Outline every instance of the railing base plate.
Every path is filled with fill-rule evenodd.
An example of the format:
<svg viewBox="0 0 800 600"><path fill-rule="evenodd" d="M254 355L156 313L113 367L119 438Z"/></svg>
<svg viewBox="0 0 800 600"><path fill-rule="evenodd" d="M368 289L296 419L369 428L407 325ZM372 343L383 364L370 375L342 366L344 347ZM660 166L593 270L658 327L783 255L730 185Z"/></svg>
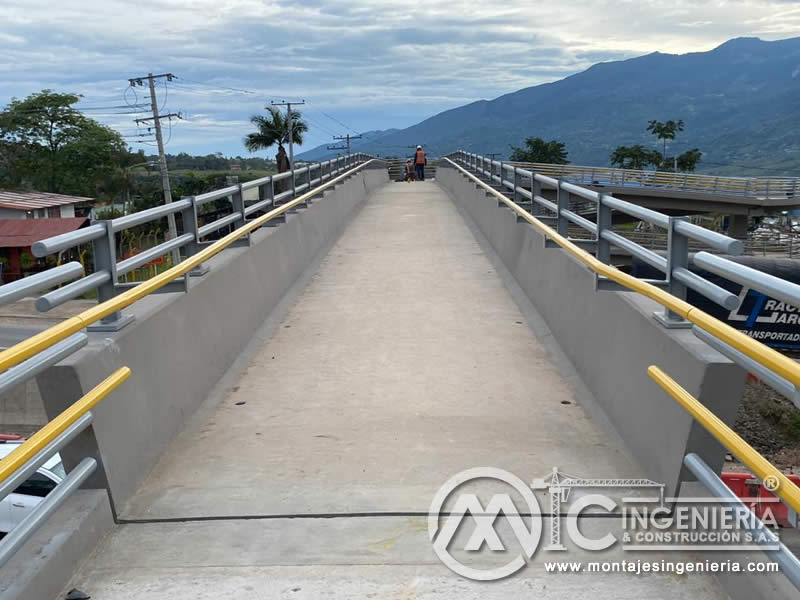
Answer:
<svg viewBox="0 0 800 600"><path fill-rule="evenodd" d="M210 267L204 264L201 264L189 271L189 277L200 277L206 275L210 271Z"/></svg>
<svg viewBox="0 0 800 600"><path fill-rule="evenodd" d="M97 322L87 327L87 331L92 332L115 332L120 330L135 320L135 316L128 314L122 314L119 318L113 321L105 323L101 322Z"/></svg>
<svg viewBox="0 0 800 600"><path fill-rule="evenodd" d="M653 318L659 322L664 327L668 329L690 329L694 326L691 322L684 320L678 320L670 319L665 315L663 311L658 311L653 313Z"/></svg>

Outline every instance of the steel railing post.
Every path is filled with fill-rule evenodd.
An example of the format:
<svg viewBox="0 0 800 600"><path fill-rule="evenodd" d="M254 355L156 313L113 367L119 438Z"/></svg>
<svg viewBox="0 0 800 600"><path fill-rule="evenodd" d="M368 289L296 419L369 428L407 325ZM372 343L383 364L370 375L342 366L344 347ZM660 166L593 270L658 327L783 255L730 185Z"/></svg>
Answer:
<svg viewBox="0 0 800 600"><path fill-rule="evenodd" d="M562 215L562 210L569 210L570 193L562 188L563 183L561 177L557 181L557 233L565 237L568 237L568 230L569 222L566 217Z"/></svg>
<svg viewBox="0 0 800 600"><path fill-rule="evenodd" d="M598 197L596 221L597 229L596 254L596 258L609 265L611 256L611 246L609 242L603 238L602 234L606 229L611 229L612 223L612 209L605 205L605 194L600 193Z"/></svg>
<svg viewBox="0 0 800 600"><path fill-rule="evenodd" d="M185 246L187 258L192 256L200 250L198 231L198 217L196 201L194 196L189 198L191 201L191 206L185 209L181 212L183 229L183 233L190 233L194 235L194 240ZM195 277L204 275L209 271L209 267L204 264L200 264L187 274L191 277Z"/></svg>
<svg viewBox="0 0 800 600"><path fill-rule="evenodd" d="M232 211L240 215L241 224L239 225L233 224L233 230L242 227L246 224L246 218L244 198L243 190L241 184L238 184L238 190L231 197ZM250 232L243 238L245 241L245 245L249 246L251 242Z"/></svg>
<svg viewBox="0 0 800 600"><path fill-rule="evenodd" d="M531 183L531 214L540 215L542 214L542 211L535 199L537 196L541 196L541 185L536 179L534 171L531 170L531 177L530 175Z"/></svg>
<svg viewBox="0 0 800 600"><path fill-rule="evenodd" d="M94 266L95 272L104 271L108 272L110 276L109 280L97 287L97 299L99 304L116 297L118 277L116 268L117 264L115 235L111 220L92 221L92 225L97 224L103 225L106 229L106 234L92 242ZM119 311L115 311L104 317L98 322L88 327L88 331L118 331L133 320L133 315L124 315Z"/></svg>
<svg viewBox="0 0 800 600"><path fill-rule="evenodd" d="M515 166L513 169L513 183L514 187L513 192L513 201L517 204L519 204L520 195L519 190L521 183L520 176L518 172L518 168Z"/></svg>
<svg viewBox="0 0 800 600"><path fill-rule="evenodd" d="M680 221L689 221L689 217L669 217L667 243L667 268L666 277L669 293L682 300L686 300L687 287L674 276L675 269L687 269L689 264L689 241L687 237L676 231L675 224ZM691 328L692 324L670 310L665 308L663 312L657 312L653 314L666 328Z"/></svg>
<svg viewBox="0 0 800 600"><path fill-rule="evenodd" d="M259 202L266 200L270 200L269 201L270 206L274 206L273 197L274 199L272 176L269 176L269 181L263 184L259 185L258 190L259 198Z"/></svg>

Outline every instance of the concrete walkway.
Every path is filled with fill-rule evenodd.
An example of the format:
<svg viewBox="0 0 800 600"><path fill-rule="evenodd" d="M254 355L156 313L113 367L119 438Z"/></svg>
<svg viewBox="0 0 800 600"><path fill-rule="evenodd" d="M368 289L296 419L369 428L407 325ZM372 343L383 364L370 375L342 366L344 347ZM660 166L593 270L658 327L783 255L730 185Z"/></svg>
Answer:
<svg viewBox="0 0 800 600"><path fill-rule="evenodd" d="M119 526L71 582L97 600L249 598L607 598L725 598L712 580L704 577L555 575L544 573L542 553L520 574L500 583L480 584L464 580L447 570L432 552L424 516L438 487L459 471L483 465L507 469L526 481L547 475L553 466L581 476L641 476L634 462L600 424L591 421L446 194L433 182L388 185L373 196L326 258L280 326L252 358L239 381L220 401L197 414L120 516L140 522ZM605 532L613 519L589 519L588 531ZM576 551L548 559L590 560ZM628 558L617 552L603 557L608 560Z"/></svg>

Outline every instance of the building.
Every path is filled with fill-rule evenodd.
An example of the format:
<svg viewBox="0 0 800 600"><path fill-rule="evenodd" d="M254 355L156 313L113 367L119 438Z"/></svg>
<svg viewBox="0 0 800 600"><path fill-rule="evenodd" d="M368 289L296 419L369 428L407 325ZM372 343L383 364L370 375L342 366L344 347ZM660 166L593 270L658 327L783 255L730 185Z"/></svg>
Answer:
<svg viewBox="0 0 800 600"><path fill-rule="evenodd" d="M31 252L31 247L36 241L76 230L88 224L90 219L83 217L73 217L46 218L29 218L21 217L0 219L0 280L5 283L19 279L27 275L33 274L47 268L44 259L35 259Z"/></svg>
<svg viewBox="0 0 800 600"><path fill-rule="evenodd" d="M72 218L78 216L86 216L91 209L94 198L24 190L10 190L0 189L0 219Z"/></svg>

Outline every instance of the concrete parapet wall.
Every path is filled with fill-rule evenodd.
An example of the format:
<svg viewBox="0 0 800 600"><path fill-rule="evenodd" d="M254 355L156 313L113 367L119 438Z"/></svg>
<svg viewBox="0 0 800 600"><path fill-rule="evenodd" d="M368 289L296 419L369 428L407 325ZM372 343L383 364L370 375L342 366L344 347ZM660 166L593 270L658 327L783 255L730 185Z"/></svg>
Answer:
<svg viewBox="0 0 800 600"><path fill-rule="evenodd" d="M133 371L129 379L95 407L93 429L115 507L120 511L164 451L262 324L301 275L336 239L373 190L389 180L385 169L364 169L313 201L309 208L288 214L286 223L254 232L251 246L227 249L209 261L210 273L191 280L190 293L170 293L148 296L127 310L136 320L117 333L91 333L88 346L37 378L48 417L53 417L117 368L126 365ZM62 454L68 466L74 465L83 456L68 447Z"/></svg>
<svg viewBox="0 0 800 600"><path fill-rule="evenodd" d="M666 329L652 317L661 307L648 299L629 292L594 291L594 275L559 248L544 248L544 237L526 223L518 223L515 214L454 168L441 166L437 178L466 216L472 220L547 323L558 343L649 478L668 485L669 492L675 491L683 471L682 460L686 452L696 452L713 468L720 470L725 452L714 439L648 377L646 370L651 363L660 366L725 422L731 425L735 419L745 381L745 372L685 329ZM585 476L614 477L614 473L586 473Z"/></svg>
<svg viewBox="0 0 800 600"><path fill-rule="evenodd" d="M82 560L91 553L97 543L114 525L108 496L105 490L79 490L65 501L52 517L34 534L0 570L0 600L48 600L57 598L63 587L72 576Z"/></svg>

